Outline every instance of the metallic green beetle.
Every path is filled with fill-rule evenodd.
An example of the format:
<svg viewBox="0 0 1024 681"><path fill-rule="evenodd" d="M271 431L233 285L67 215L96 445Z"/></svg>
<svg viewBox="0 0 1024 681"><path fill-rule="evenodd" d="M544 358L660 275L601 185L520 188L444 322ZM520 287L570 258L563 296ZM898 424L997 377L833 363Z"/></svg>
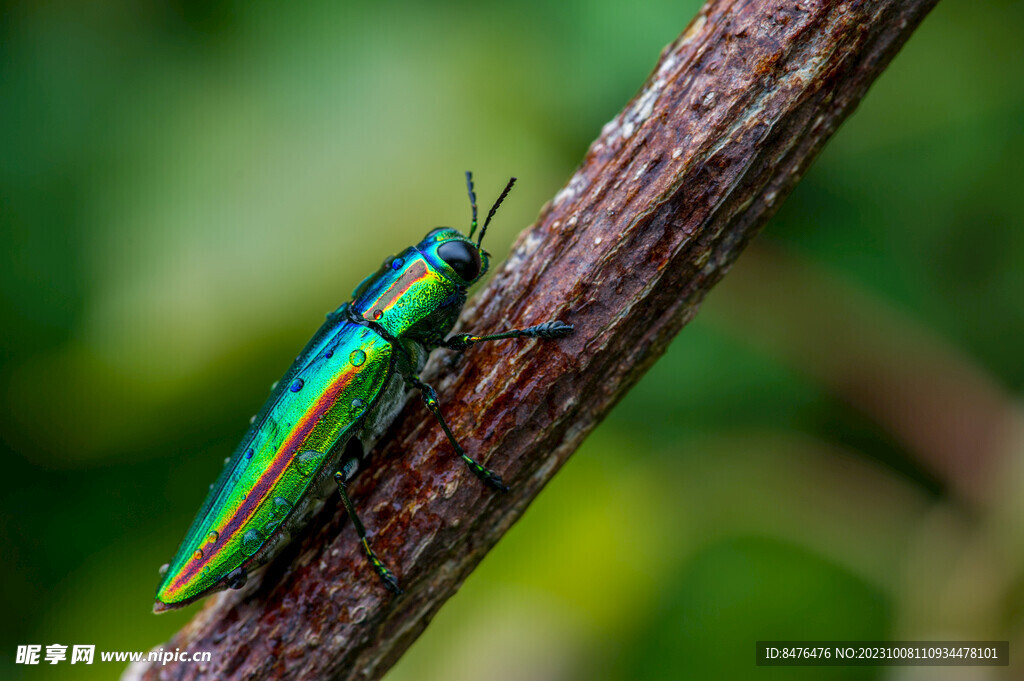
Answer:
<svg viewBox="0 0 1024 681"><path fill-rule="evenodd" d="M161 569L162 580L156 593L155 613L180 607L216 591L244 586L249 572L271 560L319 507L327 493L336 486L372 566L388 589L401 594L397 579L370 548L365 531L348 496L346 484L357 471L367 446L377 440L402 407L406 387L418 390L456 452L482 481L495 489L507 490L500 477L468 456L458 444L440 412L435 390L417 377L431 350L439 346L459 351L477 342L514 338L555 338L567 336L574 328L558 320L488 336L457 335L445 340L465 304L467 288L481 279L488 269L488 254L480 247L488 225L515 182L513 177L490 210L475 244L471 239L477 227L477 208L471 173L465 173L473 215L468 237L453 228L432 229L418 244L385 261L379 271L367 277L353 292L353 300L332 312L276 386L206 498L172 561Z"/></svg>

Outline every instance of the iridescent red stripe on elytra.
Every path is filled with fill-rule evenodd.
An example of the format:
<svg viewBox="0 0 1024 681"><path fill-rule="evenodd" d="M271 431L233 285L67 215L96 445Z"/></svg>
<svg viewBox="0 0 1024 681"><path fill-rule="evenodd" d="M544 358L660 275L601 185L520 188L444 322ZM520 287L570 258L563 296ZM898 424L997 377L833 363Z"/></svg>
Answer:
<svg viewBox="0 0 1024 681"><path fill-rule="evenodd" d="M355 367L349 366L328 388L316 403L296 425L289 436L277 451L272 464L264 471L243 503L225 526L216 528L220 535L220 541L224 546L236 535L241 527L255 514L256 510L284 473L295 452L299 450L323 414L333 406L339 393L346 388L357 371ZM192 562L190 566L181 572L170 588L183 588L214 556L210 555L206 559Z"/></svg>
<svg viewBox="0 0 1024 681"><path fill-rule="evenodd" d="M414 286L418 283L430 277L431 273L425 261L418 258L411 262L396 281L370 304L362 316L368 320L377 320L381 317L377 313L382 313L388 310Z"/></svg>

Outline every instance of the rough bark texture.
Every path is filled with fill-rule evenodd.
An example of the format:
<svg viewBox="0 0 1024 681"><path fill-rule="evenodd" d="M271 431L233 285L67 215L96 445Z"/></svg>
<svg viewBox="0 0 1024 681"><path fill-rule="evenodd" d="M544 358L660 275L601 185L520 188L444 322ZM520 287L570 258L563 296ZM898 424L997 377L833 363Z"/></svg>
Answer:
<svg viewBox="0 0 1024 681"><path fill-rule="evenodd" d="M214 598L164 649L214 652L210 664L135 665L124 674L130 679L377 679L385 673L589 433L662 352L681 327L693 317L702 298L802 176L814 157L937 0L723 1L706 5L682 35L664 50L656 68L632 103L602 130L575 175L516 242L511 255L463 316L462 327L480 332L525 326L556 318L576 324L575 335L560 341L504 341L471 348L461 357L439 352L424 375L438 388L444 410L466 450L496 469L513 488L507 495L490 492L455 459L439 428L422 406L410 404L351 491L380 556L394 569L407 593L397 598L387 593L365 561L343 509L330 503L309 533L269 567L254 594L228 593Z"/></svg>

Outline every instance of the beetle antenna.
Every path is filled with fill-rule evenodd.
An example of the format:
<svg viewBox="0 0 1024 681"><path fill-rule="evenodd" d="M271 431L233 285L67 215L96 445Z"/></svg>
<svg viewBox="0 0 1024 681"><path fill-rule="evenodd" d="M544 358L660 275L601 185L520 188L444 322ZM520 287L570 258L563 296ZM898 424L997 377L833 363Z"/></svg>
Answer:
<svg viewBox="0 0 1024 681"><path fill-rule="evenodd" d="M504 200L517 180L517 177L511 177L509 181L490 210L485 221L478 240L477 247L479 248L482 242L483 237L490 222L497 210Z"/></svg>
<svg viewBox="0 0 1024 681"><path fill-rule="evenodd" d="M468 193L471 204L472 214L471 227L469 233L469 238L471 238L477 227L477 211L476 196L475 194L471 171L466 171L465 173Z"/></svg>

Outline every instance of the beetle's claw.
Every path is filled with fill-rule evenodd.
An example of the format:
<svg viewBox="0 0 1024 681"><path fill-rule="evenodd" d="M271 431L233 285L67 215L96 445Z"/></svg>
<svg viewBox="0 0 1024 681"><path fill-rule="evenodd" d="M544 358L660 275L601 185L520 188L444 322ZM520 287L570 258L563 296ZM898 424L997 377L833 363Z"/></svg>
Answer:
<svg viewBox="0 0 1024 681"><path fill-rule="evenodd" d="M572 333L574 329L573 325L565 323L559 320L555 320L541 324L536 327L538 337L548 339L560 338L565 337Z"/></svg>
<svg viewBox="0 0 1024 681"><path fill-rule="evenodd" d="M400 587L397 579L393 573L386 568L382 568L378 573L386 588L392 593L396 595L400 595L404 592Z"/></svg>
<svg viewBox="0 0 1024 681"><path fill-rule="evenodd" d="M240 567L229 573L226 579L226 584L229 589L241 589L247 582L248 573L244 567Z"/></svg>
<svg viewBox="0 0 1024 681"><path fill-rule="evenodd" d="M510 488L503 481L499 475L489 470L484 469L479 475L482 481L489 486L498 491L504 492L508 492Z"/></svg>

